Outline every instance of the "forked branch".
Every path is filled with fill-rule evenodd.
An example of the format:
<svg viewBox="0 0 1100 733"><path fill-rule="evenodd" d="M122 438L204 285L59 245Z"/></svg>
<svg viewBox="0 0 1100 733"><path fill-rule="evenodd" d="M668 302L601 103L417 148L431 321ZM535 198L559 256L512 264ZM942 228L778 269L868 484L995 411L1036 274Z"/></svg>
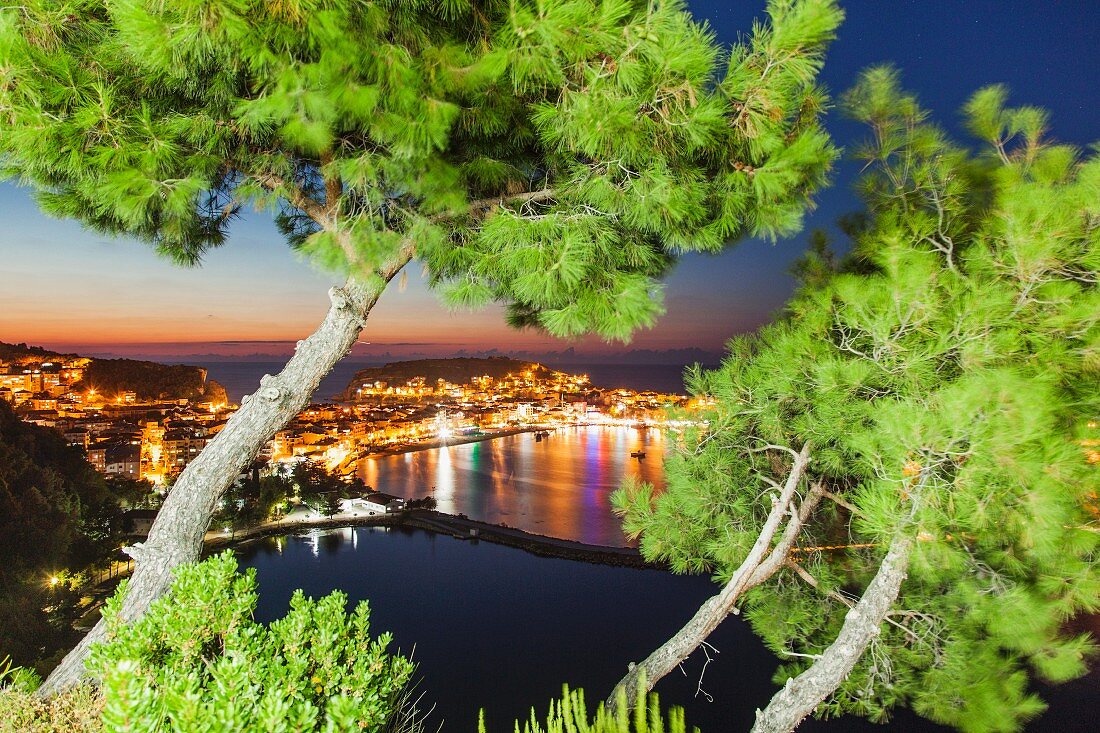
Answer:
<svg viewBox="0 0 1100 733"><path fill-rule="evenodd" d="M763 527L749 553L721 591L704 602L694 616L683 628L640 663L631 665L627 674L618 684L609 697L608 704L613 706L620 690L624 690L631 705L643 679L646 690L651 690L658 681L674 669L700 645L729 614L737 612L736 604L746 591L764 582L781 568L803 524L820 500L824 488L816 483L800 507L795 505L796 490L803 478L810 459L810 447L808 442L795 457L781 492L772 499L772 505ZM772 542L784 519L789 516L786 526L777 545L772 549Z"/></svg>

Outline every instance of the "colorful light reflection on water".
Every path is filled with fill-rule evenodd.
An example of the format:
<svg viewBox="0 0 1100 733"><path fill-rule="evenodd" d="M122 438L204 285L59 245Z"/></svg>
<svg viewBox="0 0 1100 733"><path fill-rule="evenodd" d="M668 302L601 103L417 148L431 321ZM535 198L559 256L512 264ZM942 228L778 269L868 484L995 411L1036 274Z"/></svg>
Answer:
<svg viewBox="0 0 1100 733"><path fill-rule="evenodd" d="M664 488L663 456L668 436L660 428L596 427L560 428L541 441L531 432L491 440L361 460L357 474L374 489L405 498L418 498L433 494L440 511L519 528L530 532L608 546L630 545L610 507L610 495L627 476ZM645 451L643 459L631 457L631 451Z"/></svg>

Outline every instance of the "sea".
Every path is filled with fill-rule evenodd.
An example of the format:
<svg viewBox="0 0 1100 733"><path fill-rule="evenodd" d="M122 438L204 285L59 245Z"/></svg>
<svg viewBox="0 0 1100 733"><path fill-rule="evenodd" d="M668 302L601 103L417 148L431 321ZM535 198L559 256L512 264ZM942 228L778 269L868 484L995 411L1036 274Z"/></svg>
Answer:
<svg viewBox="0 0 1100 733"><path fill-rule="evenodd" d="M683 374L686 366L678 364L652 365L624 364L548 364L551 368L575 374L587 374L594 385L610 388L623 388L639 391L650 390L671 393L684 393ZM208 369L208 377L224 385L230 399L237 403L245 395L254 392L264 374L277 374L284 365L283 361L243 361L177 362ZM315 402L332 400L343 391L352 380L358 370L373 366L383 366L382 362L373 362L346 360L338 363L322 381L311 399Z"/></svg>
<svg viewBox="0 0 1100 733"><path fill-rule="evenodd" d="M416 661L422 707L431 710L427 730L458 733L476 730L479 711L484 710L488 733L513 731L513 720L543 714L564 683L585 689L592 708L625 672L627 662L640 660L676 631L717 588L711 578L547 558L485 542L465 541L421 530L377 527L315 531L254 541L239 548L242 566L255 568L260 589L256 618L268 622L284 615L296 587L316 598L339 589L353 602L369 600L373 632L392 631L396 648ZM530 434L361 460L357 471L365 482L383 491L411 498L434 495L441 510L546 535L601 545L631 545L610 505L610 493L628 478L663 487L663 456L669 436L660 430L628 427L577 427L556 430L541 440ZM708 640L708 644L657 686L663 703L684 707L688 724L706 731L749 730L757 708L764 706L777 689L771 678L781 661L764 646L741 617L729 617ZM1096 731L1093 712L1100 710L1100 668L1086 677L1057 687L1035 687L1051 709L1025 727L1028 733ZM600 386L681 393L683 366L577 365L555 367L588 376ZM950 730L900 709L885 727L856 718L804 721L798 731L834 733L945 733ZM250 361L202 364L236 401L255 389L264 373L276 373L283 363ZM339 363L313 396L316 402L338 394L366 362Z"/></svg>
<svg viewBox="0 0 1100 733"><path fill-rule="evenodd" d="M541 557L522 550L408 528L363 527L311 532L256 541L238 549L242 566L256 569L259 594L256 619L267 623L285 615L295 588L316 599L337 589L347 594L351 605L368 600L372 633L393 632L394 649L413 657L422 709L430 710L425 731L468 733L477 730L479 709L485 711L486 733L512 733L514 720L526 720L532 709L541 718L564 684L584 689L591 710L626 672L626 663L642 659L679 629L717 588L710 578ZM657 685L662 704L683 707L689 727L708 733L749 731L759 708L779 689L771 679L781 661L769 651L742 618L731 616L708 639L708 643ZM1053 688L1036 688L1051 709L1025 727L1027 733L1093 733L1100 704L1100 673ZM798 733L947 733L951 731L905 710L898 710L885 727L852 716L824 721L809 719L799 726Z"/></svg>

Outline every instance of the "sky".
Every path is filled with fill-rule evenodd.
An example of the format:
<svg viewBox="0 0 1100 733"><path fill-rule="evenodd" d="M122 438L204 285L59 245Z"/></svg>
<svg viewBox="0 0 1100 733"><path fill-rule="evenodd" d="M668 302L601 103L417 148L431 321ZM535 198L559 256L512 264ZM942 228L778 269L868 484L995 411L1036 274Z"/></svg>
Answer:
<svg viewBox="0 0 1100 733"><path fill-rule="evenodd" d="M156 256L146 244L89 233L72 221L50 219L39 213L26 190L0 182L0 341L23 342L91 355L139 356L166 359L216 355L283 355L318 324L328 307L327 289L340 278L318 271L289 250L267 215L251 213L235 224L227 244L209 254L199 269L184 269ZM1051 113L1052 137L1084 147L1100 140L1096 70L1100 65L1100 1L1090 0L851 0L842 3L848 16L828 56L821 80L835 96L851 86L862 68L887 61L899 67L905 84L949 131L963 138L957 112L971 92L989 83L1006 83L1012 91L1010 103L1042 106ZM717 354L730 336L749 331L768 321L789 297L793 284L786 270L805 248L808 233L859 207L852 189L856 168L852 162L839 163L829 189L820 192L804 233L775 244L746 239L717 256L689 255L664 279L666 313L654 328L638 333L631 344L605 344L597 339L561 341L533 332L508 330L498 306L476 311L449 312L427 288L420 265L413 262L402 282L392 285L371 314L355 355L365 360L497 351L554 352L572 348L578 353L635 361L643 350L699 349ZM731 43L763 14L764 0L688 0L693 16L709 25L722 43ZM825 123L840 146L852 146L863 131L833 111Z"/></svg>

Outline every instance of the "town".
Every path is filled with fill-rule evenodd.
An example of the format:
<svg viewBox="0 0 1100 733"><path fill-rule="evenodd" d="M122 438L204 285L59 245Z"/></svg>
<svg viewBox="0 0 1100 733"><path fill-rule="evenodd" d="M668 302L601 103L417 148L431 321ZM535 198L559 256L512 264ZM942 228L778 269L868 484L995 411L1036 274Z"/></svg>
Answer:
<svg viewBox="0 0 1100 733"><path fill-rule="evenodd" d="M344 401L310 405L268 442L257 461L268 472L305 460L316 462L335 474L350 474L359 460L367 456L486 439L522 431L545 431L577 425L632 425L658 426L670 424L668 408L679 408L684 416L705 405L705 399L653 392L601 388L591 384L587 375L573 375L524 362L512 362L517 368L498 377L477 373L462 383L424 376L359 381L349 388ZM214 391L212 398L140 399L134 388L105 394L86 379L89 358L26 355L0 363L0 399L10 402L23 420L59 430L69 444L83 448L90 462L100 473L147 481L158 488L168 485L222 429L238 406L225 399L223 391Z"/></svg>

